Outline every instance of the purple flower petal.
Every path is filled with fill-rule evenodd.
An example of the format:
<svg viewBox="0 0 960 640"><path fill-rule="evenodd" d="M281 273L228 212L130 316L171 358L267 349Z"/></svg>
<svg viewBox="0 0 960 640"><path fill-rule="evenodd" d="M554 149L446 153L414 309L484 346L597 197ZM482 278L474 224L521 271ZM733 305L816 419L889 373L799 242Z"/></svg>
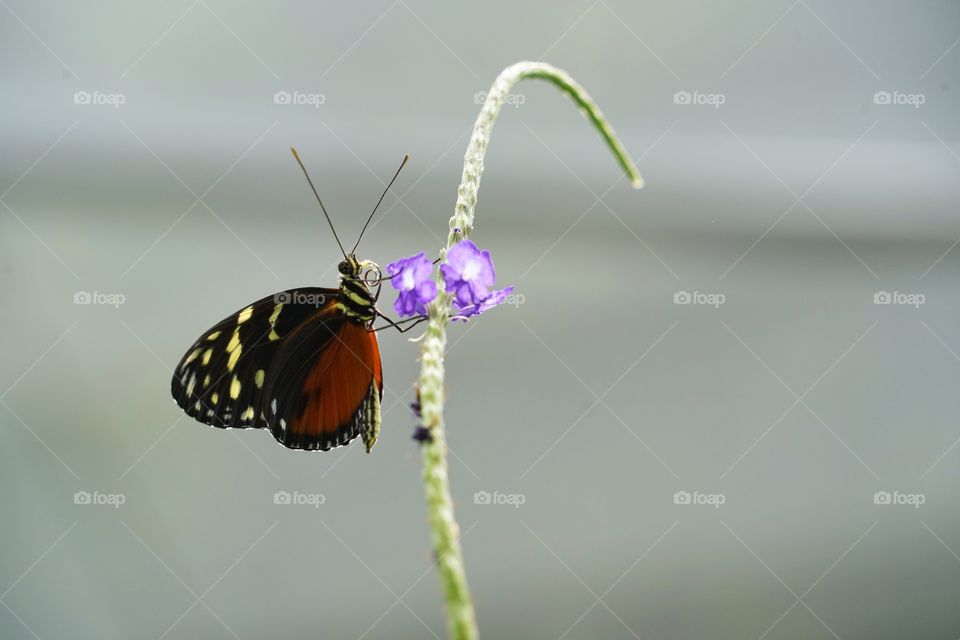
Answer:
<svg viewBox="0 0 960 640"><path fill-rule="evenodd" d="M490 295L490 291L495 279L495 271L489 252L480 250L472 241L464 240L456 244L448 251L445 264L440 267L448 291L453 292L455 304L463 308L478 305Z"/></svg>
<svg viewBox="0 0 960 640"><path fill-rule="evenodd" d="M455 321L459 320L464 321L473 316L484 312L504 302L514 289L512 285L503 289L492 291L488 297L480 303L462 306L455 301L456 313L451 319Z"/></svg>
<svg viewBox="0 0 960 640"><path fill-rule="evenodd" d="M416 291L418 298L425 303L432 301L436 297L437 291L437 284L431 280L425 280L417 286Z"/></svg>
<svg viewBox="0 0 960 640"><path fill-rule="evenodd" d="M387 274L391 279L392 286L399 292L398 297L394 304L394 309L400 317L420 315L426 312L425 305L435 298L437 291L436 284L431 280L432 268L432 262L422 252L408 258L402 258L387 265Z"/></svg>
<svg viewBox="0 0 960 640"><path fill-rule="evenodd" d="M501 303L512 292L513 286L500 290L492 290L495 279L495 270L489 251L480 250L471 240L464 240L451 247L446 256L446 262L440 267L447 291L453 295L454 319L465 319L483 312Z"/></svg>
<svg viewBox="0 0 960 640"><path fill-rule="evenodd" d="M463 240L456 244L448 251L445 264L440 267L449 291L454 290L459 283L467 283L470 287L472 294L475 298L486 298L495 280L495 272L489 251L481 251L471 240Z"/></svg>
<svg viewBox="0 0 960 640"><path fill-rule="evenodd" d="M477 310L478 314L483 312L500 304L511 294L514 289L513 284L503 289L491 292L491 295L481 303Z"/></svg>

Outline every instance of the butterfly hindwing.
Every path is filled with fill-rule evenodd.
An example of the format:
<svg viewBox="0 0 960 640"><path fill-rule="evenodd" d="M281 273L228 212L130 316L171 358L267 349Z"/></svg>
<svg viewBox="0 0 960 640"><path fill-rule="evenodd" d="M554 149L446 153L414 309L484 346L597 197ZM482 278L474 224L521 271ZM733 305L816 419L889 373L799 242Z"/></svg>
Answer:
<svg viewBox="0 0 960 640"><path fill-rule="evenodd" d="M369 451L375 441L380 422L379 402L382 394L382 378L380 357L375 333L369 331L365 325L340 315L326 322L308 323L292 334L278 352L265 388L270 401L267 413L267 423L277 440L290 448L326 450L347 443L362 434Z"/></svg>

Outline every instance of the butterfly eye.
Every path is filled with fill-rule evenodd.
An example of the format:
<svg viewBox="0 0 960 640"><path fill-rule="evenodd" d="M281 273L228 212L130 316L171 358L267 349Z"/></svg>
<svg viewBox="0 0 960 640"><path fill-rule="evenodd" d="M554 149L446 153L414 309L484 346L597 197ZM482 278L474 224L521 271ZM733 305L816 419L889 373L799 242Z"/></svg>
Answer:
<svg viewBox="0 0 960 640"><path fill-rule="evenodd" d="M339 272L344 275L350 275L352 271L350 263L345 260L339 263L338 268Z"/></svg>

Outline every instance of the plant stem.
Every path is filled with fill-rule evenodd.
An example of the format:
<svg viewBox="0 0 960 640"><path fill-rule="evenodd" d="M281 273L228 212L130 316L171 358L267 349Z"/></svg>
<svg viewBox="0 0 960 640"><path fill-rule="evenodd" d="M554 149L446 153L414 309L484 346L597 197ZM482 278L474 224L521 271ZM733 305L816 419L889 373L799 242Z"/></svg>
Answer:
<svg viewBox="0 0 960 640"><path fill-rule="evenodd" d="M459 538L460 530L454 516L446 458L447 449L443 417L444 393L444 358L446 343L446 327L449 322L451 298L445 291L442 277L437 274L438 296L428 307L428 325L422 342L421 369L418 388L422 420L433 437L423 444L424 480L429 522L432 532L434 551L446 603L449 637L453 640L475 640L478 636L474 609L467 582ZM449 221L450 230L446 247L439 252L442 261L448 249L469 235L473 228L474 213L486 150L495 121L512 87L523 78L537 78L549 81L569 96L597 129L635 188L643 187L642 178L609 124L588 94L565 72L546 63L520 62L505 69L494 82L481 108L465 155L463 172L454 214Z"/></svg>

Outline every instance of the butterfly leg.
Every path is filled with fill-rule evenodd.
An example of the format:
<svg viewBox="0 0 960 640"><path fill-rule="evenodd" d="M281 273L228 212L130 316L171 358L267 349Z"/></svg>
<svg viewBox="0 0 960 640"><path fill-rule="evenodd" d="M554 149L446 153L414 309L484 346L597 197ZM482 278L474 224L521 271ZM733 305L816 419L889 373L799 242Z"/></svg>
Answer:
<svg viewBox="0 0 960 640"><path fill-rule="evenodd" d="M428 319L426 315L415 316L413 317L398 321L393 320L378 311L377 316L384 319L389 324L371 330L376 332L388 328L395 328L400 333L404 333ZM408 326L401 326L405 324Z"/></svg>

